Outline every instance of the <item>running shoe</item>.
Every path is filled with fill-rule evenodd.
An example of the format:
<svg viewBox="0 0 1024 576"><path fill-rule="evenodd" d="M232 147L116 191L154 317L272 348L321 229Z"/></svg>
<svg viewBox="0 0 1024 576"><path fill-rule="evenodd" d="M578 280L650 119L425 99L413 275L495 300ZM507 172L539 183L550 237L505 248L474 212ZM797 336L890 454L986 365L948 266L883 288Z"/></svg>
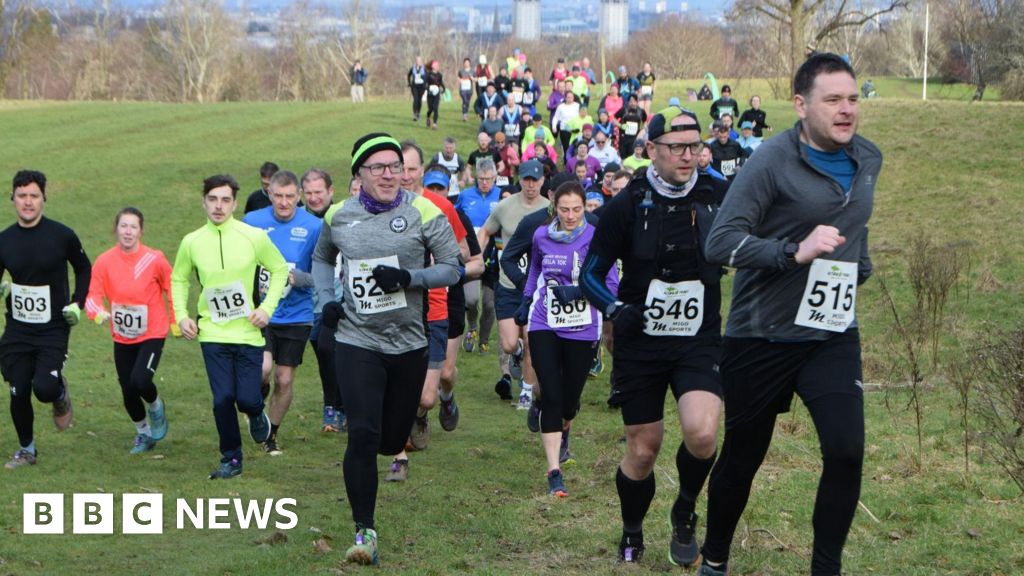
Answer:
<svg viewBox="0 0 1024 576"><path fill-rule="evenodd" d="M596 355L593 363L591 369L590 367L589 376L591 378L596 378L602 373L604 368L602 356L602 352L599 350Z"/></svg>
<svg viewBox="0 0 1024 576"><path fill-rule="evenodd" d="M504 374L497 382L494 387L494 390L501 400L507 401L512 399L511 390L511 386L512 382L510 374Z"/></svg>
<svg viewBox="0 0 1024 576"><path fill-rule="evenodd" d="M704 562L699 568L695 576L728 576L728 569L720 569L711 566Z"/></svg>
<svg viewBox="0 0 1024 576"><path fill-rule="evenodd" d="M541 411L539 402L536 398L532 398L529 407L527 415L527 426L530 432L537 433L540 431L540 417Z"/></svg>
<svg viewBox="0 0 1024 576"><path fill-rule="evenodd" d="M699 547L694 536L698 517L695 513L690 512L682 522L678 521L670 508L669 517L672 536L670 541L669 560L673 565L688 567L696 563L700 558Z"/></svg>
<svg viewBox="0 0 1024 576"><path fill-rule="evenodd" d="M66 379L64 379L64 393L60 398L52 403L52 414L55 425L58 431L64 431L71 425L73 414L73 408L69 394L69 389L67 385Z"/></svg>
<svg viewBox="0 0 1024 576"><path fill-rule="evenodd" d="M133 442L133 446L129 454L140 454L151 450L156 446L157 442L155 439L150 436L143 434L137 434Z"/></svg>
<svg viewBox="0 0 1024 576"><path fill-rule="evenodd" d="M338 432L346 433L348 428L347 417L344 411L340 409L336 410L337 422Z"/></svg>
<svg viewBox="0 0 1024 576"><path fill-rule="evenodd" d="M360 529L355 536L355 542L346 552L346 561L364 565L379 565L380 561L379 558L377 540L377 533L372 529Z"/></svg>
<svg viewBox="0 0 1024 576"><path fill-rule="evenodd" d="M441 399L440 403L439 420L441 425L444 430L450 432L457 428L459 421L459 409L453 392L451 399L447 401Z"/></svg>
<svg viewBox="0 0 1024 576"><path fill-rule="evenodd" d="M148 411L150 420L151 434L152 440L157 441L161 440L165 437L168 430L168 425L166 417L165 405L162 399L159 406L156 410L151 407Z"/></svg>
<svg viewBox="0 0 1024 576"><path fill-rule="evenodd" d="M480 342L478 346L478 350L480 354L486 354L490 352L490 346L488 342Z"/></svg>
<svg viewBox="0 0 1024 576"><path fill-rule="evenodd" d="M262 448L268 455L273 456L277 456L283 454L277 442L276 435L271 435L266 441L262 443Z"/></svg>
<svg viewBox="0 0 1024 576"><path fill-rule="evenodd" d="M261 411L258 415L249 419L249 429L252 439L257 443L263 443L269 438L271 430L271 423L265 411Z"/></svg>
<svg viewBox="0 0 1024 576"><path fill-rule="evenodd" d="M477 335L477 330L469 330L465 335L463 343L463 348L465 352L469 353L473 351L476 343Z"/></svg>
<svg viewBox="0 0 1024 576"><path fill-rule="evenodd" d="M20 448L4 466L5 469L12 470L19 467L35 465L37 461L37 454L30 452L26 449Z"/></svg>
<svg viewBox="0 0 1024 576"><path fill-rule="evenodd" d="M518 343L517 350L509 356L509 370L511 378L515 380L518 380L522 378L522 365L524 357L524 350L521 338Z"/></svg>
<svg viewBox="0 0 1024 576"><path fill-rule="evenodd" d="M525 391L522 391L518 398L517 407L518 410L530 410L533 399L532 394Z"/></svg>
<svg viewBox="0 0 1024 576"><path fill-rule="evenodd" d="M232 459L227 462L221 462L218 468L210 473L209 479L213 480L218 479L226 479L238 476L242 473L242 463L237 459Z"/></svg>
<svg viewBox="0 0 1024 576"><path fill-rule="evenodd" d="M562 431L561 441L559 455L559 464L575 464L576 461L569 448L569 433L570 429L567 428Z"/></svg>
<svg viewBox="0 0 1024 576"><path fill-rule="evenodd" d="M388 473L385 478L385 482L401 482L408 479L409 461L406 459L397 459L392 462Z"/></svg>
<svg viewBox="0 0 1024 576"><path fill-rule="evenodd" d="M567 497L569 494L565 486L562 474L560 470L556 469L548 472L547 477L548 481L549 495L555 496L561 498Z"/></svg>
<svg viewBox="0 0 1024 576"><path fill-rule="evenodd" d="M339 432L340 430L338 426L338 412L331 406L324 406L322 420L322 432Z"/></svg>
<svg viewBox="0 0 1024 576"><path fill-rule="evenodd" d="M410 436L410 443L415 451L425 450L428 446L430 437L429 421L426 415L422 416L416 416Z"/></svg>
<svg viewBox="0 0 1024 576"><path fill-rule="evenodd" d="M619 561L625 563L639 563L642 558L645 549L642 536L628 536L623 533L619 546Z"/></svg>

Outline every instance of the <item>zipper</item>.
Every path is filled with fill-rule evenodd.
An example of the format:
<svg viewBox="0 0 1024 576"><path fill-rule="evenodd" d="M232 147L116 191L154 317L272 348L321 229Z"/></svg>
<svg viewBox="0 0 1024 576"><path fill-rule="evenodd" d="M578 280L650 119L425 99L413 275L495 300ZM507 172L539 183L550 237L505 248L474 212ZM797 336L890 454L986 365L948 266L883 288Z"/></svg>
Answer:
<svg viewBox="0 0 1024 576"><path fill-rule="evenodd" d="M221 267L223 271L225 268L224 257L222 232L219 228L218 230L219 250L220 253Z"/></svg>

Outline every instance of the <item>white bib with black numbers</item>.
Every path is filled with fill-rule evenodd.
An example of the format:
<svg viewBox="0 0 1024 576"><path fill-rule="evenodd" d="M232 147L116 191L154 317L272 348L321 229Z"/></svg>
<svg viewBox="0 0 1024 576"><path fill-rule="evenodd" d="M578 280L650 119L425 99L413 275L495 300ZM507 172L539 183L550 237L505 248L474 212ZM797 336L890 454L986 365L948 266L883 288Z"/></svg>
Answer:
<svg viewBox="0 0 1024 576"><path fill-rule="evenodd" d="M388 257L362 260L349 260L347 279L356 310L360 314L374 314L401 309L407 306L405 291L401 290L393 293L385 293L377 284L372 275L373 269L379 265L383 265L398 268L399 264L397 254Z"/></svg>
<svg viewBox="0 0 1024 576"><path fill-rule="evenodd" d="M857 279L857 264L852 262L843 262L821 259L815 259L811 264L805 289L794 324L800 326L836 332L844 332L854 320L855 314Z"/></svg>
<svg viewBox="0 0 1024 576"><path fill-rule="evenodd" d="M508 186L509 182L509 177L505 176L497 176L496 181L496 185L500 187L504 187Z"/></svg>
<svg viewBox="0 0 1024 576"><path fill-rule="evenodd" d="M563 306L554 295L551 285L546 291L545 302L547 313L547 324L551 329L585 326L592 322L592 316L589 303L585 298L575 300Z"/></svg>
<svg viewBox="0 0 1024 576"><path fill-rule="evenodd" d="M439 94L440 90L440 87L436 85L430 85L428 89L430 93L430 94L435 96Z"/></svg>
<svg viewBox="0 0 1024 576"><path fill-rule="evenodd" d="M734 175L736 171L737 162L736 158L732 160L721 160L721 173L725 176L730 176Z"/></svg>
<svg viewBox="0 0 1024 576"><path fill-rule="evenodd" d="M528 105L532 105L534 102L534 93L531 89L523 94L522 103Z"/></svg>
<svg viewBox="0 0 1024 576"><path fill-rule="evenodd" d="M218 325L240 318L247 318L251 312L251 307L247 293L240 280L230 284L206 288L204 292L204 297L207 303L211 321Z"/></svg>
<svg viewBox="0 0 1024 576"><path fill-rule="evenodd" d="M465 78L460 80L460 91L467 92L472 90L472 84L471 79Z"/></svg>
<svg viewBox="0 0 1024 576"><path fill-rule="evenodd" d="M669 283L654 278L650 283L645 303L647 309L645 313L647 320L644 330L646 334L653 336L695 336L702 325L704 308L704 284L697 280Z"/></svg>
<svg viewBox="0 0 1024 576"><path fill-rule="evenodd" d="M652 95L653 91L653 86L648 85L644 85L643 87L642 85L640 91L641 95L647 96Z"/></svg>
<svg viewBox="0 0 1024 576"><path fill-rule="evenodd" d="M49 286L28 286L11 283L11 312L14 319L22 322L34 324L46 324L52 319L51 310L50 291Z"/></svg>
<svg viewBox="0 0 1024 576"><path fill-rule="evenodd" d="M628 136L636 136L639 130L639 125L637 122L629 121L624 123L624 133Z"/></svg>
<svg viewBox="0 0 1024 576"><path fill-rule="evenodd" d="M112 303L111 308L111 319L113 332L119 336L126 339L135 339L145 334L148 329L148 307L144 305L125 305Z"/></svg>

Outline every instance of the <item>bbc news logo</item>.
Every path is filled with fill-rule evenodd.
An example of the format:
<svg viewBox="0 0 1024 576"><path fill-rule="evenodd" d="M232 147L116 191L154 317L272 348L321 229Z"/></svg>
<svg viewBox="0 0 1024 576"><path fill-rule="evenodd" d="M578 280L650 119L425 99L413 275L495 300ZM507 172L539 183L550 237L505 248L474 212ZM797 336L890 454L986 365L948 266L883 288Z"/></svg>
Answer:
<svg viewBox="0 0 1024 576"><path fill-rule="evenodd" d="M291 498L252 500L236 498L199 498L193 501L177 498L174 504L175 529L180 530L190 527L196 529L265 529L271 525L278 530L289 530L297 527L298 517L294 510L297 501ZM113 494L99 493L77 493L72 495L71 530L72 534L114 534L115 519L118 515ZM164 497L160 494L126 494L120 498L120 530L122 534L162 534L164 530ZM65 534L65 495L60 493L25 493L23 497L23 534Z"/></svg>

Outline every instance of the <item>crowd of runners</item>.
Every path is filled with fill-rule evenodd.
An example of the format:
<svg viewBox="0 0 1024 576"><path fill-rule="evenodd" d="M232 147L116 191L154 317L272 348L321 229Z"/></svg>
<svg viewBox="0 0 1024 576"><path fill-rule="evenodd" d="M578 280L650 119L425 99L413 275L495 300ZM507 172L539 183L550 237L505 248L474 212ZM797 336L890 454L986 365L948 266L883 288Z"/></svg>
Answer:
<svg viewBox="0 0 1024 576"><path fill-rule="evenodd" d="M313 167L298 175L268 162L260 168L262 186L246 199L243 219L234 218L239 186L231 175L213 175L198 187L207 218L179 244L172 266L162 252L143 244L144 214L127 206L112 219L116 244L91 263L74 231L44 216L47 177L29 169L14 175L11 197L18 220L0 235L0 289L7 305L0 360L19 446L5 469L35 465L41 456L33 435L33 396L50 405L58 430L72 423L72 401L63 371L70 331L82 316L109 327L125 409L135 428L131 454L148 452L169 433L165 399L153 381L167 334L199 342L210 386L221 457L209 479L240 476L244 459L238 412L246 414L250 437L270 456L287 449L279 440L307 343L314 351L323 388L323 432L348 432L342 472L356 534L346 558L361 564L379 564L376 519L379 453L392 458L385 481L407 480L411 454L429 445L431 409L446 432L456 429L462 416L456 397L458 352L499 351L495 395L518 406L542 447L547 494L566 498L573 490L561 467L573 458L569 437L588 375L601 374L610 358L610 405L621 411L626 449L613 478L621 506L620 561L640 563L645 553L644 520L656 490L653 470L664 440L666 394L670 392L684 441L674 448L679 489L672 510L668 559L706 576L725 576L733 536L778 417L798 394L812 416L820 441L823 467L813 515L812 575L840 574L842 550L858 500L865 442L860 347L855 311L857 287L872 274L866 233L882 154L856 132L859 96L853 69L838 55L813 54L793 79L796 126L762 142L771 129L755 95L733 135L737 105L726 85L711 106L711 133L701 129L706 116L673 102L652 113L655 75L647 63L635 79L624 68L590 115L593 74L587 62L557 63L546 84L548 120L538 111L544 92L520 52L493 74L484 57L458 74L465 120L472 104L482 123L475 149L463 159L451 137L436 155L382 132L363 135L352 144L349 195L335 194L332 175ZM428 125L437 127L437 99L445 88L436 61L409 70L415 120L426 97ZM735 269L730 310L722 331L721 286L726 267ZM708 483L705 542L698 544L698 496ZM716 441L724 407L725 438L720 451ZM497 348L489 339L497 321Z"/></svg>

